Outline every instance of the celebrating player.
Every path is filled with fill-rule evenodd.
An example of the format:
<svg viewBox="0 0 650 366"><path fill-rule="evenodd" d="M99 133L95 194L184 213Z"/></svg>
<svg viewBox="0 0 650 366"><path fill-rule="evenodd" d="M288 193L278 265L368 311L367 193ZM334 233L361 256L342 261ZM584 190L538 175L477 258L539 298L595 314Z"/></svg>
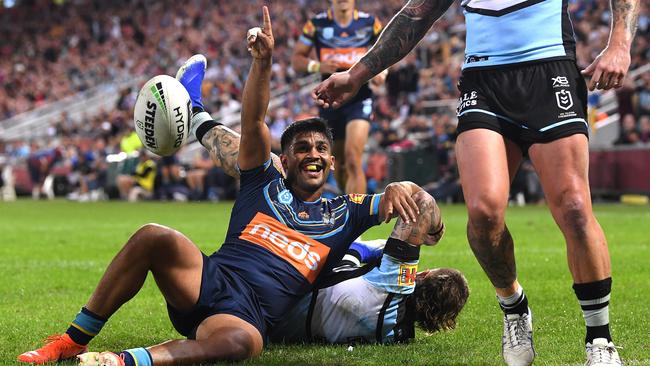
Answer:
<svg viewBox="0 0 650 366"><path fill-rule="evenodd" d="M116 311L139 292L150 270L167 303L170 318L175 328L188 340L174 340L150 347L130 349L117 354L112 352L88 353L80 356L80 365L170 365L246 359L260 354L269 328L302 296L310 291L321 272L327 273L340 261L351 242L369 227L399 214L399 225L411 225L412 231L403 232L405 244L419 245L428 241L440 222L433 211L432 198L414 184L407 182L393 183L387 187L383 195L353 195L324 200L320 198L326 176L334 161L331 151L331 136L324 122L316 118L294 122L282 136L281 168L275 166L270 157L270 137L264 119L269 100L269 85L274 42L268 9L263 7L263 29L247 42L254 60L243 93L241 146L237 160L241 178L240 197L235 201L225 242L218 251L208 257L180 232L156 224L147 224L134 233L108 267L87 303L64 334L52 337L45 346L18 356L20 362L43 363L71 358L87 350L87 345ZM205 58L193 57L180 71L178 77L189 93L196 112L192 121L198 138L216 123L202 109L200 87L205 71Z"/></svg>
<svg viewBox="0 0 650 366"><path fill-rule="evenodd" d="M585 317L587 365L621 365L619 355L611 339L608 308L611 289L610 259L604 234L592 212L588 180L588 126L586 119L587 88L604 90L620 87L630 64L630 46L636 30L639 8L639 0L611 0L612 25L608 45L582 73L591 77L588 87L576 65L575 44L566 0L522 1L462 0L466 20L466 57L459 86L461 94L458 115L457 159L469 218L467 229L468 240L476 257L494 286L499 303L504 312L504 330L502 340L502 353L507 365L530 365L533 361L532 318L527 298L517 278L513 240L505 224L505 214L510 183L525 153L529 155L540 177L551 213L565 236L569 266L574 282L573 287ZM354 95L365 82L406 55L454 1L450 0L411 0L396 14L372 49L348 71L335 74L315 88L314 96L322 106L339 106Z"/></svg>
<svg viewBox="0 0 650 366"><path fill-rule="evenodd" d="M355 9L355 0L332 0L330 9L315 16L304 25L303 32L295 46L292 62L293 69L303 72L319 73L325 78L334 72L346 70L362 57L370 46L375 42L382 29L381 23L375 17ZM366 180L362 165L362 156L370 129L370 120L373 108L372 90L364 83L357 95L346 103L342 108L335 110L320 108L320 116L327 121L333 132L334 142L333 152L337 159L335 174L339 185L347 193L366 193ZM385 79L385 72L372 80L375 85L382 85ZM315 48L317 60L310 59L311 50Z"/></svg>

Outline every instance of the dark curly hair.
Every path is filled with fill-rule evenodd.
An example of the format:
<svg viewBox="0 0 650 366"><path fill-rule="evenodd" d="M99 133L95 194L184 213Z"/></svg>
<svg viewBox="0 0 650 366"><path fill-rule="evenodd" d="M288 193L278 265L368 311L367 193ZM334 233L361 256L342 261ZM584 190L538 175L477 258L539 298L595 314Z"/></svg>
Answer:
<svg viewBox="0 0 650 366"><path fill-rule="evenodd" d="M416 281L414 293L410 298L415 311L415 319L418 325L424 330L431 333L442 330L447 330L454 329L456 325L456 318L464 306L469 295L469 288L466 279L460 271L450 268L442 268L432 270L427 274L419 277Z"/></svg>

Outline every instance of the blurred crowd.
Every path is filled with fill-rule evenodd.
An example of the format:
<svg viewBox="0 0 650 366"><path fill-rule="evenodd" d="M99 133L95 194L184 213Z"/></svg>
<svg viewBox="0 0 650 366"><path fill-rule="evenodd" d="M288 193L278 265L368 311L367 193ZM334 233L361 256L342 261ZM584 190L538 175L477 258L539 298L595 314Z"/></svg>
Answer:
<svg viewBox="0 0 650 366"><path fill-rule="evenodd" d="M178 67L194 53L204 53L209 61L203 92L206 108L215 115L227 115L239 111L241 93L250 62L243 40L247 29L258 24L261 17L261 0L244 0L233 2L202 0L183 1L64 1L28 0L11 9L0 10L0 121L103 83L139 75L175 74ZM71 120L65 113L46 126L48 139L35 141L0 141L0 154L5 162L24 161L34 197L62 194L81 200L111 197L185 200L231 198L236 192L236 183L221 174L204 154L198 153L189 160L181 162L175 157L163 159L147 155L141 148L132 128L132 112L137 90L122 90L115 109L84 118L81 123ZM461 198L454 153L456 88L464 55L464 18L457 3L438 22L411 54L390 69L385 86L377 91L373 125L365 163L370 192L404 173L395 169L397 156L406 151L415 151L436 163L437 171L421 180L439 199L454 200ZM291 53L304 23L310 16L327 8L329 2L324 0L270 1L276 44L272 90L291 90L268 114L268 123L274 138L274 149L279 149L279 137L286 125L297 118L318 113L308 95L298 94L300 77L290 67ZM578 65L583 69L597 56L607 42L611 14L606 0L569 1L577 42ZM638 85L629 80L617 93L621 126L620 144L648 143L650 138L650 72L646 72ZM650 57L650 19L647 5L643 1L639 27L632 51L632 70L647 64ZM402 0L369 1L357 0L357 9L376 15L385 25L403 4ZM135 170L155 171L152 186L137 194L129 192L136 187L149 186ZM599 93L590 95L591 108L596 112L600 102ZM534 188L525 188L526 194L536 199ZM593 113L593 120L605 118L602 114Z"/></svg>

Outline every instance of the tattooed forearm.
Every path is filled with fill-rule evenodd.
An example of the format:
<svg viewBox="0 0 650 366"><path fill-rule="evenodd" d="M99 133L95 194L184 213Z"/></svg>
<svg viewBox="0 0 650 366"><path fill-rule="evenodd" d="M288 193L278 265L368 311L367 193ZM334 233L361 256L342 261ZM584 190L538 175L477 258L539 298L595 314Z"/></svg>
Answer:
<svg viewBox="0 0 650 366"><path fill-rule="evenodd" d="M223 125L220 125L213 128L205 134L201 142L207 148L214 163L219 167L223 169L225 173L232 177L237 178L239 177L239 172L237 168L237 160L239 152L240 139L240 135L236 132Z"/></svg>
<svg viewBox="0 0 650 366"><path fill-rule="evenodd" d="M639 8L640 10L639 0L611 0L611 5L613 20L613 28L623 27L628 34L630 39L632 39L636 32L638 24Z"/></svg>
<svg viewBox="0 0 650 366"><path fill-rule="evenodd" d="M385 28L380 37L372 48L360 61L375 75L379 73L395 63L408 54L423 37L433 24L449 7L453 2L453 0L410 0L393 18Z"/></svg>
<svg viewBox="0 0 650 366"><path fill-rule="evenodd" d="M430 233L437 231L441 227L442 223L439 209L434 199L427 192L421 191L413 195L414 200L418 206L420 213L417 222L413 222L406 224L401 218L398 218L390 237L401 240L413 245L429 244L433 244Z"/></svg>
<svg viewBox="0 0 650 366"><path fill-rule="evenodd" d="M511 286L516 279L516 265L514 255L514 249L513 240L509 231L504 225L504 231L497 233L489 233L485 230L478 228L472 228L469 223L467 229L468 238L471 247L478 261L491 281L495 288L507 288Z"/></svg>

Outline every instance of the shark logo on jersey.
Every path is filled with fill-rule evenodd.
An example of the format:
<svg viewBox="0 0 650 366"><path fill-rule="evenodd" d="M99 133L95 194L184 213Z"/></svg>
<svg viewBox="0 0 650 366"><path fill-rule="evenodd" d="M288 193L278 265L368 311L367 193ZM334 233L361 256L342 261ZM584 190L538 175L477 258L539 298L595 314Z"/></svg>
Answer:
<svg viewBox="0 0 650 366"><path fill-rule="evenodd" d="M555 93L556 97L557 104L559 108L564 110L568 110L573 106L573 102L571 94L568 90L564 89L561 90Z"/></svg>

